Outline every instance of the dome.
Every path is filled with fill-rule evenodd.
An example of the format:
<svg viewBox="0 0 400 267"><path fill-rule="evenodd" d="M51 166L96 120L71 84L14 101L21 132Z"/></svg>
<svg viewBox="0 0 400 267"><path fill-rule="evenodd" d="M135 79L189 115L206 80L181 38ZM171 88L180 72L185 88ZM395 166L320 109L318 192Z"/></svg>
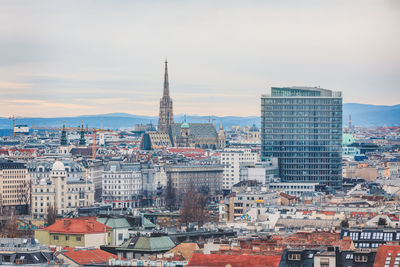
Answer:
<svg viewBox="0 0 400 267"><path fill-rule="evenodd" d="M189 125L186 121L181 124L181 128L187 129L191 127Z"/></svg>
<svg viewBox="0 0 400 267"><path fill-rule="evenodd" d="M251 128L248 130L251 132L258 132L259 130L254 123Z"/></svg>
<svg viewBox="0 0 400 267"><path fill-rule="evenodd" d="M40 185L46 185L47 183L46 178L44 177L42 177L39 182Z"/></svg>
<svg viewBox="0 0 400 267"><path fill-rule="evenodd" d="M56 160L53 165L52 167L52 171L65 171L65 167L63 163L61 161L57 160Z"/></svg>
<svg viewBox="0 0 400 267"><path fill-rule="evenodd" d="M352 144L355 142L353 135L349 134L343 134L342 139L342 144L345 146Z"/></svg>

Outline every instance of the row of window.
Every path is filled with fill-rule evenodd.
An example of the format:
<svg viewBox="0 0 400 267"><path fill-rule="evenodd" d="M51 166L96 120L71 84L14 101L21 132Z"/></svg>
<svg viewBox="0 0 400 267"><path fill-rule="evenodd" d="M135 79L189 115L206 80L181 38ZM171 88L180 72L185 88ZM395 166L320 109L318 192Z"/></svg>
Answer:
<svg viewBox="0 0 400 267"><path fill-rule="evenodd" d="M80 242L82 241L82 237L80 236L76 236L75 239L75 241ZM58 241L60 240L60 236L56 235L54 235L53 238L53 240ZM65 237L65 241L69 241L70 239L70 238L67 234Z"/></svg>
<svg viewBox="0 0 400 267"><path fill-rule="evenodd" d="M277 105L288 104L294 105L298 104L303 105L307 104L309 105L313 104L328 105L332 105L341 106L342 104L342 100L338 98L304 98L296 97L294 98L262 98L262 103L263 105L272 104L279 104ZM290 93L289 91L285 92L280 91L280 92L275 91L272 93L276 96L280 95L281 96L293 96L292 91ZM313 95L311 96L319 96L321 95L317 95L319 91L313 91L309 93ZM302 91L301 94L305 93L306 92Z"/></svg>

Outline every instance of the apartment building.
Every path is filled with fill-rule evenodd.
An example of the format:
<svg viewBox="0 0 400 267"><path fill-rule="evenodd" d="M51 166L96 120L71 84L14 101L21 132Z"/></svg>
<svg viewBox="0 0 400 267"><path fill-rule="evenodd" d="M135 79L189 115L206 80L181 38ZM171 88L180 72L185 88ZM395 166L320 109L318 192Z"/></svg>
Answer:
<svg viewBox="0 0 400 267"><path fill-rule="evenodd" d="M224 165L222 189L227 190L231 190L232 186L240 181L240 167L243 165L254 164L259 161L259 157L257 153L252 151L251 149L245 148L226 148L221 152L220 159L222 165Z"/></svg>
<svg viewBox="0 0 400 267"><path fill-rule="evenodd" d="M9 161L11 160L0 160L0 199L1 209L6 209L15 208L18 212L22 212L26 206L30 204L29 193L30 183L30 179L28 171L24 163Z"/></svg>

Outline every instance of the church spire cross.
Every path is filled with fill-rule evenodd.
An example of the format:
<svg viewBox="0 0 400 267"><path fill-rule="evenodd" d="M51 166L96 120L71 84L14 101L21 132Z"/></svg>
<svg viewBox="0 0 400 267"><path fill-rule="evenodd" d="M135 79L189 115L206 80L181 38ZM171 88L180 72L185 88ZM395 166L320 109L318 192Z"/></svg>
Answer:
<svg viewBox="0 0 400 267"><path fill-rule="evenodd" d="M167 64L168 64L167 58L166 57L164 64L165 62L165 68L164 81L164 85L163 96L169 96L169 89L168 72L168 68Z"/></svg>

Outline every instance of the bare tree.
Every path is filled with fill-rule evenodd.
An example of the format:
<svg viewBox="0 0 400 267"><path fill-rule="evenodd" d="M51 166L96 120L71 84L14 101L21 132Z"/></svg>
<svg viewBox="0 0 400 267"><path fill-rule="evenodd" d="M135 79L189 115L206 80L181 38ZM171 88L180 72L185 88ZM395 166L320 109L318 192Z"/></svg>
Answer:
<svg viewBox="0 0 400 267"><path fill-rule="evenodd" d="M50 204L48 207L47 212L47 218L46 222L48 226L54 224L56 220L57 216L57 210L54 206Z"/></svg>
<svg viewBox="0 0 400 267"><path fill-rule="evenodd" d="M171 211L175 209L176 205L176 192L172 184L171 178L169 178L165 192L165 199L166 207Z"/></svg>
<svg viewBox="0 0 400 267"><path fill-rule="evenodd" d="M11 214L5 225L4 230L6 236L10 238L14 238L17 237L18 226L17 219L14 213L14 210L11 210Z"/></svg>
<svg viewBox="0 0 400 267"><path fill-rule="evenodd" d="M31 182L29 181L24 181L20 186L18 189L18 195L17 195L19 206L20 204L21 208L20 212L23 214L29 214L31 203Z"/></svg>
<svg viewBox="0 0 400 267"><path fill-rule="evenodd" d="M208 196L198 192L197 193L192 184L189 189L186 193L183 199L180 211L180 221L187 226L192 222L194 222L201 226L209 220L209 216L207 207L208 203Z"/></svg>

